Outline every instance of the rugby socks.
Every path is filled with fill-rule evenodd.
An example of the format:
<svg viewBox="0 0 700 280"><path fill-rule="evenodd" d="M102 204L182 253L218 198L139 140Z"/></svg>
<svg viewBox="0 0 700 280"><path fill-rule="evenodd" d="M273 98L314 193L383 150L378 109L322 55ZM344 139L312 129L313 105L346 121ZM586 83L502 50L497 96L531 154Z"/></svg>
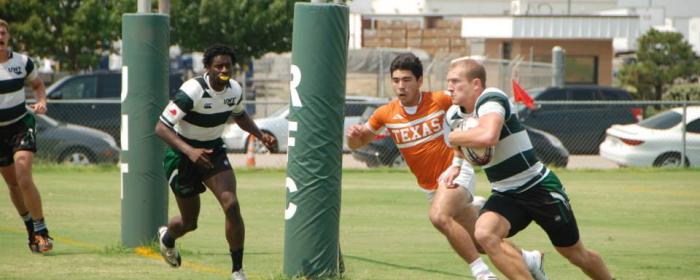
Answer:
<svg viewBox="0 0 700 280"><path fill-rule="evenodd" d="M488 267L483 261L481 257L480 257L476 259L476 260L469 264L471 269L472 274L476 277L480 275L490 274L490 270Z"/></svg>
<svg viewBox="0 0 700 280"><path fill-rule="evenodd" d="M23 214L20 214L21 217L25 223L30 222L31 220L31 214L28 212L27 212Z"/></svg>
<svg viewBox="0 0 700 280"><path fill-rule="evenodd" d="M28 212L25 213L20 215L25 225L27 231L31 239L31 236L34 231L34 226L31 218L31 214Z"/></svg>
<svg viewBox="0 0 700 280"><path fill-rule="evenodd" d="M162 241L165 246L169 248L174 248L175 244L175 240L169 233L169 231L166 231L162 238Z"/></svg>
<svg viewBox="0 0 700 280"><path fill-rule="evenodd" d="M243 248L240 249L235 251L230 249L230 253L232 262L232 272L238 271L243 268L242 267L243 253Z"/></svg>
<svg viewBox="0 0 700 280"><path fill-rule="evenodd" d="M48 233L48 231L45 223L44 218L39 219L33 220L34 232L43 235L47 235Z"/></svg>
<svg viewBox="0 0 700 280"><path fill-rule="evenodd" d="M528 270L537 269L537 259L540 258L540 255L533 251L529 251L522 249L521 248L521 252L524 262L525 262L528 269Z"/></svg>

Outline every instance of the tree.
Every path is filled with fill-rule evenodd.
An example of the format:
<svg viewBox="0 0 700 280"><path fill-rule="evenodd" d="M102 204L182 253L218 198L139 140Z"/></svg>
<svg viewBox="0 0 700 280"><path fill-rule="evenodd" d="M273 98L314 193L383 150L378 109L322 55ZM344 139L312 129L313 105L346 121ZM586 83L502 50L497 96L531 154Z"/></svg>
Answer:
<svg viewBox="0 0 700 280"><path fill-rule="evenodd" d="M216 42L233 46L237 53L239 62L247 62L268 52L285 52L291 50L291 41L294 4L297 0L240 0L236 1L224 0L171 0L171 44L177 44L185 51L201 51Z"/></svg>
<svg viewBox="0 0 700 280"><path fill-rule="evenodd" d="M123 13L136 11L136 0L57 0L53 1L31 0L0 0L0 17L10 23L10 30L13 37L12 45L15 50L35 56L49 57L58 61L64 69L73 71L87 69L95 66L103 52L111 50L110 44L121 39L121 26ZM295 0L171 0L171 44L178 44L185 51L200 51L214 43L221 43L231 45L236 49L240 61L245 62L269 52L285 52L291 49L292 20ZM157 0L152 5L157 6Z"/></svg>
<svg viewBox="0 0 700 280"><path fill-rule="evenodd" d="M700 61L693 51L691 46L684 40L682 34L674 32L663 32L651 29L638 40L638 48L636 52L637 62L626 65L620 70L619 79L622 85L635 89L637 98L648 100L661 100L663 94L676 80L690 80L700 72Z"/></svg>
<svg viewBox="0 0 700 280"><path fill-rule="evenodd" d="M50 57L58 61L63 69L72 70L86 69L96 65L103 51L111 49L110 43L116 41L121 37L121 17L124 12L136 10L136 0L124 1L94 0L61 0L53 1L31 0L16 1L10 0L0 0L0 17L9 22L12 36L12 46L16 51L25 52L32 56Z"/></svg>

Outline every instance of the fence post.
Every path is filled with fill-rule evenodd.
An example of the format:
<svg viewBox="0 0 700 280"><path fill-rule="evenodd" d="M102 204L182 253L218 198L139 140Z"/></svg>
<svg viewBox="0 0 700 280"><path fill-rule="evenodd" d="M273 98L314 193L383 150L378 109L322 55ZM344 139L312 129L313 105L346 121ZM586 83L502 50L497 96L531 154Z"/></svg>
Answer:
<svg viewBox="0 0 700 280"><path fill-rule="evenodd" d="M383 53L382 48L379 48L379 53L378 51L379 59L379 67L378 72L379 70L379 78L378 82L380 97L386 97L385 88L385 73L383 59Z"/></svg>
<svg viewBox="0 0 700 280"><path fill-rule="evenodd" d="M563 87L565 83L565 50L559 46L555 46L552 50L552 57L553 75L552 86L559 87Z"/></svg>
<svg viewBox="0 0 700 280"><path fill-rule="evenodd" d="M685 99L683 103L682 125L682 141L681 156L680 167L682 168L686 167L685 163L686 155L686 144L687 124L686 125L687 117L687 112L688 98Z"/></svg>

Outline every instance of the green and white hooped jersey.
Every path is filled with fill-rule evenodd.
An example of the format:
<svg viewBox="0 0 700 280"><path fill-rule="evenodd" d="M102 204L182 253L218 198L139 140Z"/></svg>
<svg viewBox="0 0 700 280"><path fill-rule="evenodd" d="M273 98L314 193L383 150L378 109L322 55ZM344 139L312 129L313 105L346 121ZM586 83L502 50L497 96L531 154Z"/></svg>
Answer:
<svg viewBox="0 0 700 280"><path fill-rule="evenodd" d="M491 183L493 191L502 192L523 192L541 181L550 171L536 157L529 137L524 127L520 124L513 106L504 92L496 88L488 88L476 99L475 112L476 117L494 113L501 114L504 118L504 124L501 130L499 140L495 147L492 160L483 167L488 179Z"/></svg>
<svg viewBox="0 0 700 280"><path fill-rule="evenodd" d="M25 55L14 52L10 52L8 61L0 64L0 126L4 126L12 124L18 121L27 114L25 99L25 92L24 88L26 80L31 81L37 78L38 74L31 59Z"/></svg>
<svg viewBox="0 0 700 280"><path fill-rule="evenodd" d="M193 147L202 148L214 148L223 146L223 142L220 138L229 116L238 116L244 113L242 89L236 81L230 80L228 85L220 92L215 91L208 85L208 73L201 77L197 77L189 80L184 83L160 116L160 121L174 129L181 138Z"/></svg>

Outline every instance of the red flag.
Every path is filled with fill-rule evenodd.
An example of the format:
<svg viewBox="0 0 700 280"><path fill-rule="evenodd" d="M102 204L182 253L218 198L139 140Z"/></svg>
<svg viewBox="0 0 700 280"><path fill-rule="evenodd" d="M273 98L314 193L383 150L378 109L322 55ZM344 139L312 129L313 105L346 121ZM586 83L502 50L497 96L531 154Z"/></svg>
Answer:
<svg viewBox="0 0 700 280"><path fill-rule="evenodd" d="M521 88L521 87L516 80L512 80L512 82L513 94L516 102L519 102L524 104L525 106L531 110L533 110L535 107L534 101L525 90Z"/></svg>

